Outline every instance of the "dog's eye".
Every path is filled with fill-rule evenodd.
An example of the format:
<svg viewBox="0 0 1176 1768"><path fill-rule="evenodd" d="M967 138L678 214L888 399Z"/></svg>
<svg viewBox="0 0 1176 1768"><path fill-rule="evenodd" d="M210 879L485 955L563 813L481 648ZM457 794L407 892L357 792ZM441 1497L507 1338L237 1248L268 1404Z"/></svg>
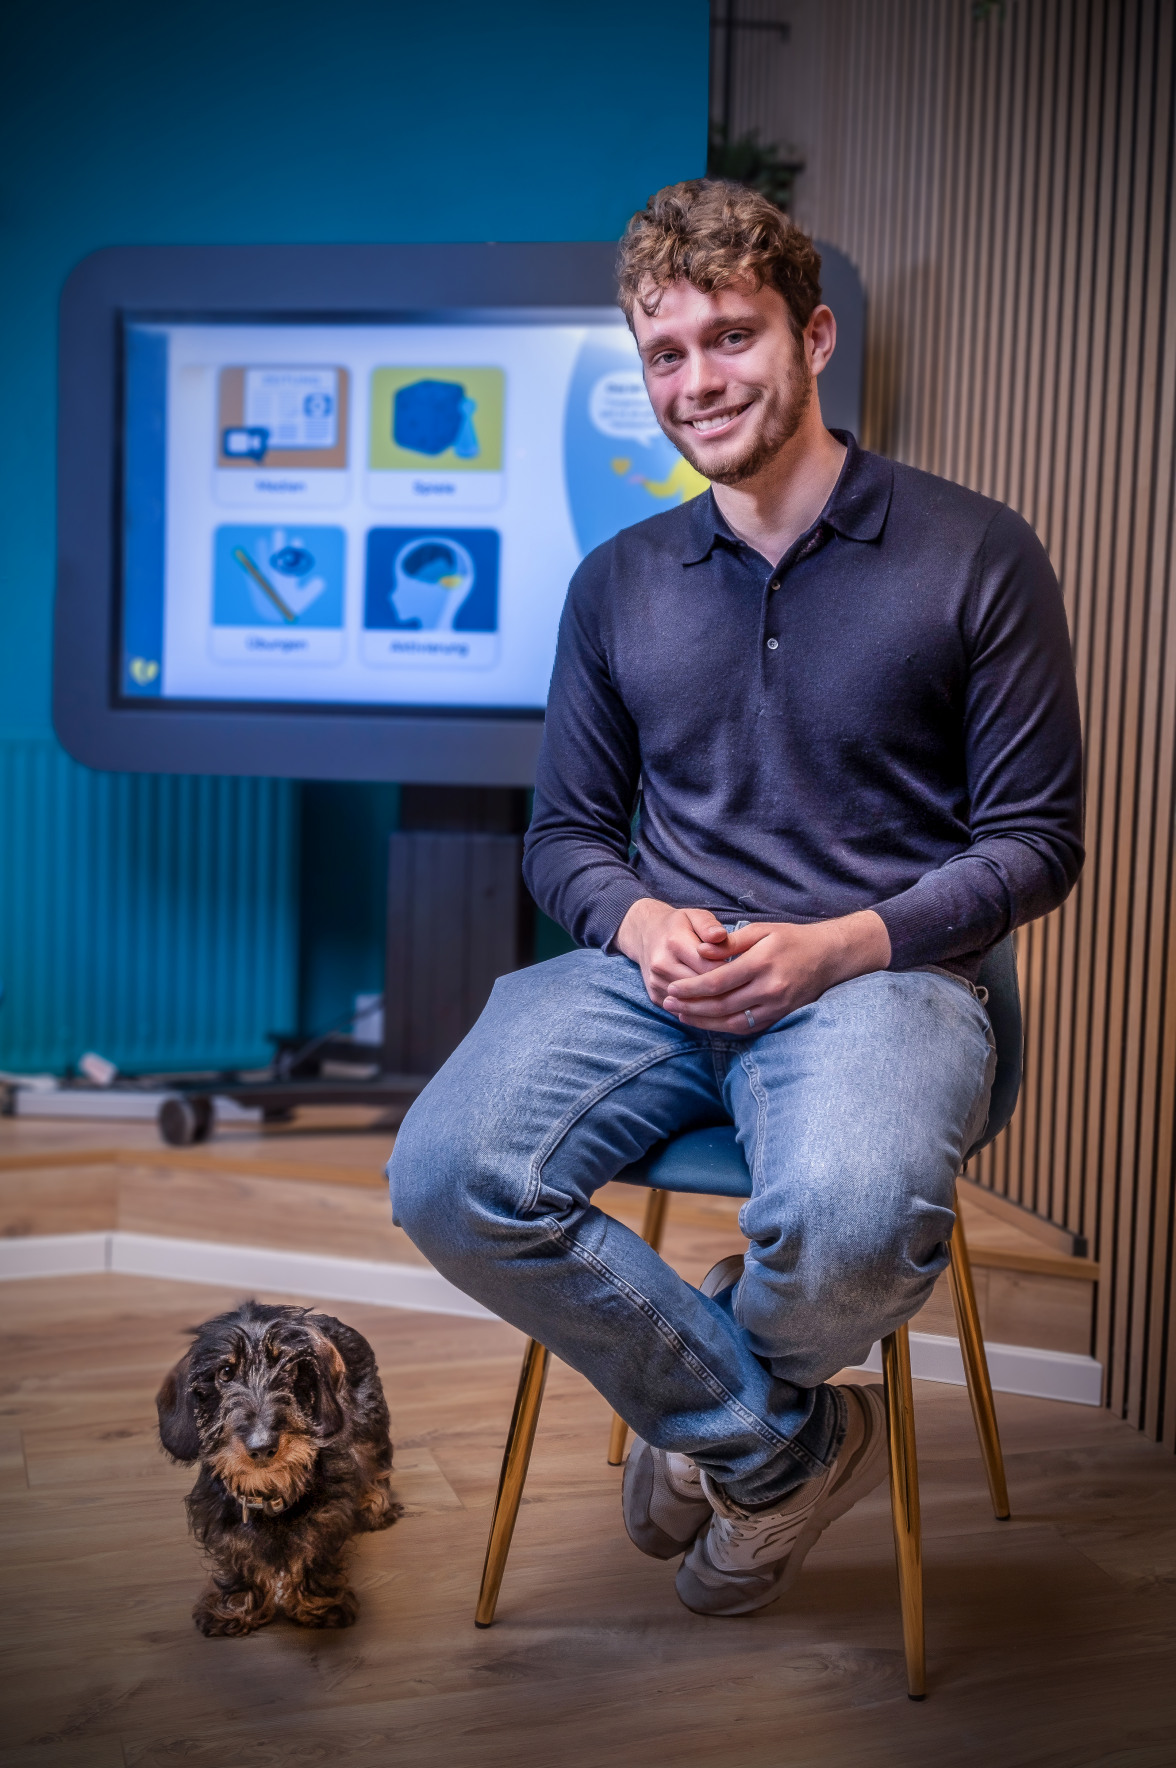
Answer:
<svg viewBox="0 0 1176 1768"><path fill-rule="evenodd" d="M216 1380L219 1385L225 1385L230 1379L233 1372L233 1367L231 1363L226 1362L219 1366L216 1372Z"/></svg>

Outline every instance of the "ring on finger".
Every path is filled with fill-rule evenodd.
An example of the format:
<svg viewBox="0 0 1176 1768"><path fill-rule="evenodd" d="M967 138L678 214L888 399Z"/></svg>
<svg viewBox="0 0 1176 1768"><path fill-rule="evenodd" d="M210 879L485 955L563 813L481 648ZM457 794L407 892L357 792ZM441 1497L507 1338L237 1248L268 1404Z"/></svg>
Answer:
<svg viewBox="0 0 1176 1768"><path fill-rule="evenodd" d="M744 1009L745 1018L750 1029L755 1029L756 1023L753 1013L748 1009Z"/></svg>

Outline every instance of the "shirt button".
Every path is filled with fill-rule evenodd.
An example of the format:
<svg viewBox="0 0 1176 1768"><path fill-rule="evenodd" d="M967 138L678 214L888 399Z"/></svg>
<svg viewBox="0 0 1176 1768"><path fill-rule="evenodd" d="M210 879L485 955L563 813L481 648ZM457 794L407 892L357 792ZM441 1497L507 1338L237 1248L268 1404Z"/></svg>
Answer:
<svg viewBox="0 0 1176 1768"><path fill-rule="evenodd" d="M778 640L773 637L767 640L767 648L772 651L778 650Z"/></svg>

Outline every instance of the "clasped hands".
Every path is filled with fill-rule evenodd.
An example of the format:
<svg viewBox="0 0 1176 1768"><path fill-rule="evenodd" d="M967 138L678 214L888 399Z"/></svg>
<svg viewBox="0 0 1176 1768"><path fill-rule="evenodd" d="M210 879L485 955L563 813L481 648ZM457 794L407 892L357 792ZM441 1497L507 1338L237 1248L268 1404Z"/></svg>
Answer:
<svg viewBox="0 0 1176 1768"><path fill-rule="evenodd" d="M889 936L881 918L871 909L808 925L753 922L736 931L727 930L709 910L676 909L653 898L642 898L629 909L614 940L615 947L640 966L649 999L687 1025L704 1031L751 1037L816 999L834 984L888 966L891 955Z"/></svg>

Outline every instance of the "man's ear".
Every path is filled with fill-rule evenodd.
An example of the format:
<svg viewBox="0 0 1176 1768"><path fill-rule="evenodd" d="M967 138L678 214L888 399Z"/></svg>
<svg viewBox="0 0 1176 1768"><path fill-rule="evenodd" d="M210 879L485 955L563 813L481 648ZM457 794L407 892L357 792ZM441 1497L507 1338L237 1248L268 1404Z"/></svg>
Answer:
<svg viewBox="0 0 1176 1768"><path fill-rule="evenodd" d="M165 1450L176 1462L191 1463L199 1457L200 1443L194 1406L189 1384L190 1353L187 1353L167 1375L156 1397L160 1439Z"/></svg>
<svg viewBox="0 0 1176 1768"><path fill-rule="evenodd" d="M835 350L837 334L836 320L830 308L821 302L814 311L805 330L805 346L809 359L811 372L815 376L819 375L827 365Z"/></svg>

